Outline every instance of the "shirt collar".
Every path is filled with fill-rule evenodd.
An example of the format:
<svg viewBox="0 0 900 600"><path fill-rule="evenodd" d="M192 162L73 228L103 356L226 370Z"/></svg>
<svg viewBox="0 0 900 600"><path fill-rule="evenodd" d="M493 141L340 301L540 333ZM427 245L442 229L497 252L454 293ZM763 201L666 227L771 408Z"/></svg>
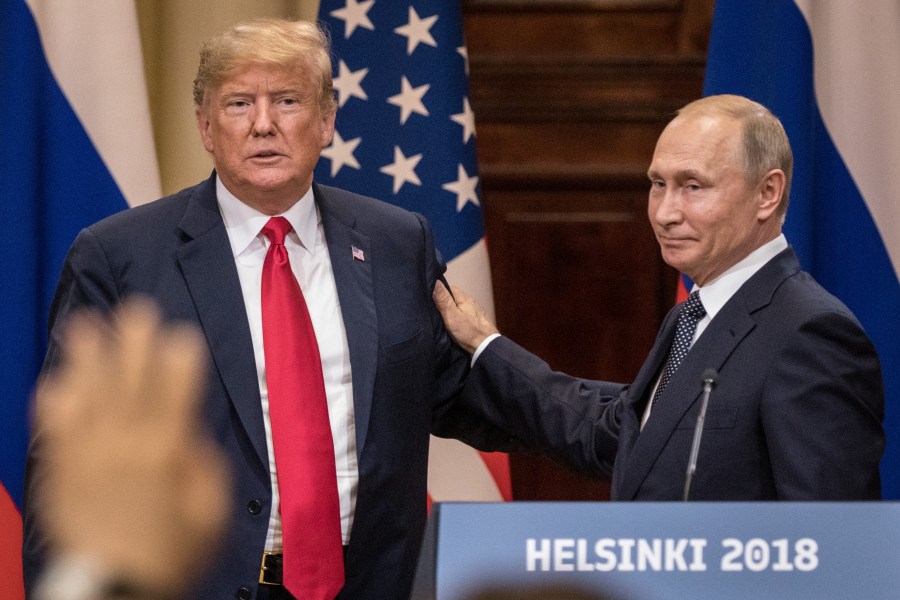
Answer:
<svg viewBox="0 0 900 600"><path fill-rule="evenodd" d="M260 234L261 230L271 217L255 209L241 201L228 190L217 175L216 180L217 200L234 256L238 256L247 250ZM294 230L288 237L297 236L296 241L311 253L315 253L318 224L318 215L311 186L304 195L286 211L280 215L290 222Z"/></svg>
<svg viewBox="0 0 900 600"><path fill-rule="evenodd" d="M741 286L769 261L788 247L785 236L781 233L779 236L755 250L711 282L700 288L695 284L692 290L699 290L701 300L709 318L713 318L738 290Z"/></svg>

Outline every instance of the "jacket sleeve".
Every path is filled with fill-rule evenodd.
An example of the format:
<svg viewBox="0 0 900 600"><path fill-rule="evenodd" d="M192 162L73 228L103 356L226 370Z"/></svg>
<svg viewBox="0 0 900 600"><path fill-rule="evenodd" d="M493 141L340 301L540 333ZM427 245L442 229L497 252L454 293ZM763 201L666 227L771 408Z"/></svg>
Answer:
<svg viewBox="0 0 900 600"><path fill-rule="evenodd" d="M855 320L840 313L829 312L813 315L791 332L779 355L774 358L766 379L762 403L762 421L778 498L786 500L852 500L881 499L879 464L886 443L882 423L884 412L884 393L878 357L869 339Z"/></svg>
<svg viewBox="0 0 900 600"><path fill-rule="evenodd" d="M589 475L610 474L616 457L620 417L627 386L616 383L581 379L552 370L548 364L504 336L492 341L480 355L469 376L463 392L464 404L492 425L503 430L525 448L546 454L558 462Z"/></svg>
<svg viewBox="0 0 900 600"><path fill-rule="evenodd" d="M106 257L99 241L89 228L81 231L67 254L51 306L49 318L49 338L48 349L42 369L42 375L52 369L61 359L60 346L63 328L68 317L78 310L90 307L101 312L108 312L118 301L118 292ZM41 444L41 430L33 429L26 458L23 505L23 569L26 591L30 593L42 570L46 559L47 541L40 529L37 519L35 501L36 489L40 486Z"/></svg>

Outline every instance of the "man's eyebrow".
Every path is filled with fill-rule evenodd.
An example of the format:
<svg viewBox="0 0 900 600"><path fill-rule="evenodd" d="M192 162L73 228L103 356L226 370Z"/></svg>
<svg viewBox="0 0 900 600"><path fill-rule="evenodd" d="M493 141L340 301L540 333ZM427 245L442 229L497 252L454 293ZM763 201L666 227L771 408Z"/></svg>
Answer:
<svg viewBox="0 0 900 600"><path fill-rule="evenodd" d="M676 176L685 179L703 179L702 173L694 169L687 169L676 172Z"/></svg>
<svg viewBox="0 0 900 600"><path fill-rule="evenodd" d="M293 85L288 87L278 88L270 91L271 95L287 94L298 95L302 95L306 93L303 88L294 87Z"/></svg>
<svg viewBox="0 0 900 600"><path fill-rule="evenodd" d="M686 179L704 179L703 174L699 171L695 169L681 169L683 170L678 170L673 173L673 178L677 180ZM656 169L650 168L647 173L648 178L652 179L657 178L662 178L662 176Z"/></svg>
<svg viewBox="0 0 900 600"><path fill-rule="evenodd" d="M271 89L266 92L267 95L282 95L286 94L295 95L312 95L312 93L305 91L303 87L285 86L287 87ZM242 95L257 95L257 89L251 85L247 87L233 87L233 88L221 91L221 95L225 96Z"/></svg>
<svg viewBox="0 0 900 600"><path fill-rule="evenodd" d="M222 90L219 95L223 98L229 98L237 96L251 96L255 94L251 91L246 89L241 89L236 88L228 90Z"/></svg>

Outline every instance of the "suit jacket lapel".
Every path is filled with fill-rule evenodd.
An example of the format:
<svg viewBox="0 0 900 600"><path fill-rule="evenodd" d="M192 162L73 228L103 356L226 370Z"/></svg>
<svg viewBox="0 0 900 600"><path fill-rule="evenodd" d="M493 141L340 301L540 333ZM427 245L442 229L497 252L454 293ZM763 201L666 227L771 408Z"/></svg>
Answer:
<svg viewBox="0 0 900 600"><path fill-rule="evenodd" d="M211 359L221 378L238 416L263 464L267 464L267 448L252 341L239 280L226 230L216 200L214 176L199 186L190 200L180 226L187 239L178 251L178 258L185 281L192 298L211 353Z"/></svg>
<svg viewBox="0 0 900 600"><path fill-rule="evenodd" d="M627 398L627 410L623 411L623 424L620 431L619 448L612 483L612 499L621 499L630 498L631 494L626 495L624 487L626 474L630 474L630 459L634 448L641 433L640 424L650 392L668 355L668 350L674 337L679 309L673 308L665 318L653 347L629 390Z"/></svg>
<svg viewBox="0 0 900 600"><path fill-rule="evenodd" d="M368 237L356 229L356 216L322 188L314 184L314 195L320 211L330 256L349 348L352 374L357 446L357 452L360 456L366 442L371 411L378 354L378 327L373 285L372 264L377 258L376 249L372 248ZM352 248L362 250L365 259L354 258Z"/></svg>
<svg viewBox="0 0 900 600"><path fill-rule="evenodd" d="M636 425L620 440L619 459L613 484L617 499L633 499L657 459L686 413L700 397L702 390L700 374L709 367L721 371L735 349L756 325L752 314L770 303L775 290L785 279L799 270L799 264L792 249L788 248L770 261L738 290L711 322L692 348L672 378L643 430L639 428L640 414ZM667 355L677 320L677 310L667 317L660 335L631 390L630 402L632 406L643 406L641 401L646 399Z"/></svg>
<svg viewBox="0 0 900 600"><path fill-rule="evenodd" d="M719 370L740 342L756 325L746 311L733 310L733 315L719 314L710 324L693 346L663 392L646 425L637 438L627 460L621 493L623 498L633 498L655 462L684 417L701 395L703 386L699 375L708 368Z"/></svg>

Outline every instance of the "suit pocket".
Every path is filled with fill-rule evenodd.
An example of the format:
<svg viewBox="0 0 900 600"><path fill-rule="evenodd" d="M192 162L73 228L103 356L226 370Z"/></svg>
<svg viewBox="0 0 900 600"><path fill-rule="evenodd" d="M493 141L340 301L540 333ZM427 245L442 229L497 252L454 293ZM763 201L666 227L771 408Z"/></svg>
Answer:
<svg viewBox="0 0 900 600"><path fill-rule="evenodd" d="M707 411L704 421L704 430L729 429L733 429L736 424L739 412L739 408L722 408L714 409L710 408ZM698 413L693 411L679 422L678 429L694 429L696 424Z"/></svg>
<svg viewBox="0 0 900 600"><path fill-rule="evenodd" d="M411 336L401 341L384 346L383 351L384 360L386 364L391 365L404 362L418 355L421 350L420 342L423 336L423 331L421 328Z"/></svg>

